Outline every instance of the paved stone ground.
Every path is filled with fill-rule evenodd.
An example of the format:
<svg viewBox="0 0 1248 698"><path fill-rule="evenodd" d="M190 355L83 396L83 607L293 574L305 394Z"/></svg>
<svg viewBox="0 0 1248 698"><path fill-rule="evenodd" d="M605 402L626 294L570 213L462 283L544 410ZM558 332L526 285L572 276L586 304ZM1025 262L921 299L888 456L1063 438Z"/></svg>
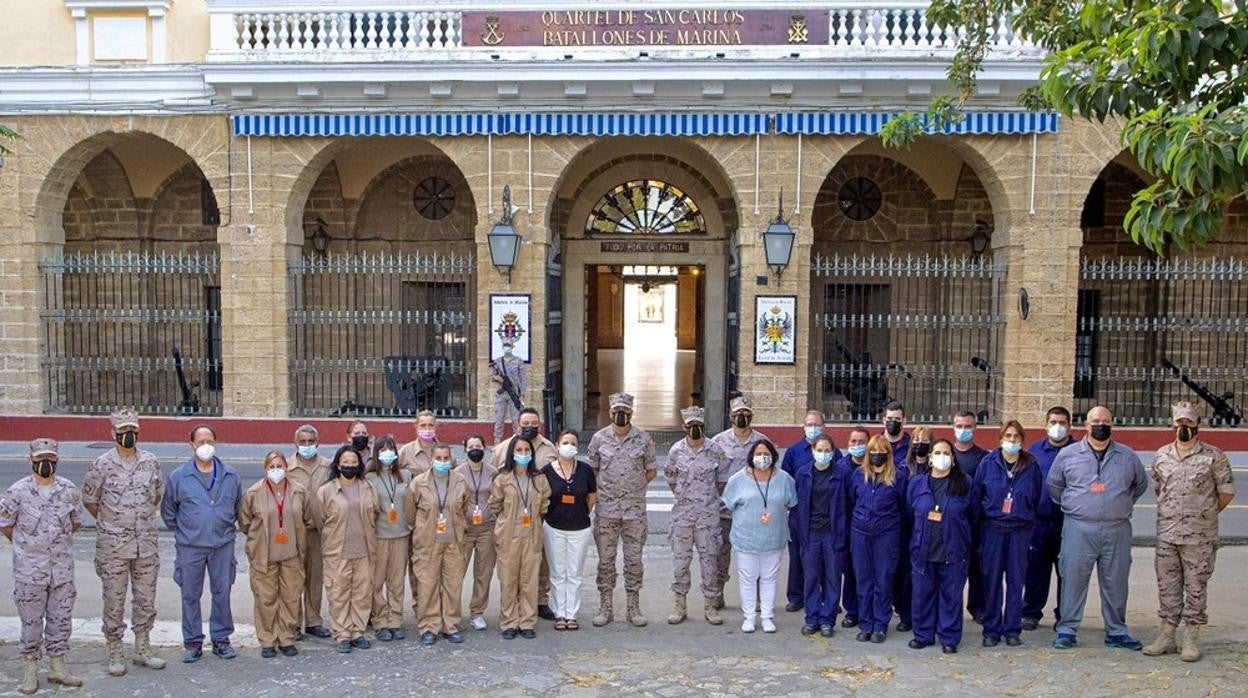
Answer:
<svg viewBox="0 0 1248 698"><path fill-rule="evenodd" d="M178 664L178 596L168 572L172 541L161 539L165 568L160 583L158 640L171 666L160 673L134 667L124 679L107 678L98 624L100 609L99 587L90 563L94 542L88 532L76 544L79 622L72 648L72 668L89 682L77 695L284 696L313 692L330 697L382 692L394 695L594 696L627 694L652 696L891 695L921 692L928 695L1111 696L1187 696L1248 695L1248 601L1240 584L1248 567L1248 547L1224 548L1211 586L1211 623L1206 632L1205 661L1185 665L1177 657L1147 658L1138 653L1105 649L1095 591L1091 596L1078 651L1060 652L1051 649L1051 628L1025 634L1022 648L983 649L979 644L979 628L968 620L960 654L943 656L936 647L916 652L905 647L909 636L894 632L883 645L861 644L840 627L832 640L800 637L800 614L778 613L779 634L742 635L734 578L724 625L715 629L696 617L674 628L663 621L669 609L670 556L663 538L651 536L642 604L652 624L637 630L619 621L604 629L591 628L588 620L598 606L591 576L597 562L591 552L579 632L555 632L549 623L541 622L537 641L504 641L497 634L497 595L492 596L489 632L468 632L468 642L456 648L442 641L429 650L409 640L341 656L328 641L304 641L299 658L260 659L250 628L252 609L244 561L233 594L240 657L230 662L209 656L193 666ZM20 667L15 645L18 628L11 599L11 554L5 544L0 554L0 695L14 695ZM1154 634L1156 596L1151 548L1135 548L1129 621L1135 635L1146 641ZM405 624L412 636L410 613Z"/></svg>

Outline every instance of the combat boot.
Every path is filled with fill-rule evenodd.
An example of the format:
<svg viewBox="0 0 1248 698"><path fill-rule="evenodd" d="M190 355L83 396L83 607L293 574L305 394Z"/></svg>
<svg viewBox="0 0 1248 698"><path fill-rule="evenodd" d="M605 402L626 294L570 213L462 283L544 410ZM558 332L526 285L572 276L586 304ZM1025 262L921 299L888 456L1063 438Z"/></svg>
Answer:
<svg viewBox="0 0 1248 698"><path fill-rule="evenodd" d="M627 603L626 614L628 622L636 627L645 627L648 621L641 611L639 601L639 591L627 592Z"/></svg>
<svg viewBox="0 0 1248 698"><path fill-rule="evenodd" d="M32 657L23 657L23 681L19 689L22 694L29 695L35 694L38 690L37 665L37 660Z"/></svg>
<svg viewBox="0 0 1248 698"><path fill-rule="evenodd" d="M1177 648L1175 640L1176 626L1167 622L1163 621L1156 639L1151 643L1143 648L1142 653L1148 656L1161 656L1166 654L1175 652Z"/></svg>
<svg viewBox="0 0 1248 698"><path fill-rule="evenodd" d="M76 688L83 686L83 681L69 673L66 664L66 658L62 656L50 658L50 667L47 678L49 683L54 684L59 684L68 687Z"/></svg>
<svg viewBox="0 0 1248 698"><path fill-rule="evenodd" d="M704 602L704 611L705 619L712 625L722 625L723 621L714 597L707 597Z"/></svg>
<svg viewBox="0 0 1248 698"><path fill-rule="evenodd" d="M1201 658L1201 654L1198 644L1200 628L1202 626L1190 623L1186 625L1185 632L1182 644L1181 659L1186 662L1196 662Z"/></svg>
<svg viewBox="0 0 1248 698"><path fill-rule="evenodd" d="M592 618L592 625L599 628L612 622L613 618L613 592L601 592L600 597L600 606L598 614Z"/></svg>
<svg viewBox="0 0 1248 698"><path fill-rule="evenodd" d="M675 594L673 609L667 620L668 623L674 625L683 622L687 616L686 594Z"/></svg>
<svg viewBox="0 0 1248 698"><path fill-rule="evenodd" d="M159 670L165 668L166 664L165 660L154 654L151 649L149 633L136 634L135 641L135 656L133 660L135 664L144 667L155 670Z"/></svg>
<svg viewBox="0 0 1248 698"><path fill-rule="evenodd" d="M109 657L108 662L107 671L110 676L117 677L125 676L127 672L126 659L124 653L124 648L121 640L109 640L107 646Z"/></svg>
<svg viewBox="0 0 1248 698"><path fill-rule="evenodd" d="M713 598L713 603L716 610L721 610L725 608L725 604L724 595L722 591Z"/></svg>

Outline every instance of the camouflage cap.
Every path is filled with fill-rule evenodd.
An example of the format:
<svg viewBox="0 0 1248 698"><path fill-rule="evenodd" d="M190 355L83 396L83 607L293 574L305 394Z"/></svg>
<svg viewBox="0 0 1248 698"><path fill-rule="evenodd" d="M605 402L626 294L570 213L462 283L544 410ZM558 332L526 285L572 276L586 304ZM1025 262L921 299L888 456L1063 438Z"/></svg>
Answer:
<svg viewBox="0 0 1248 698"><path fill-rule="evenodd" d="M136 411L126 408L122 408L111 413L110 420L112 426L114 430L130 426L137 428L139 427L139 418Z"/></svg>
<svg viewBox="0 0 1248 698"><path fill-rule="evenodd" d="M748 397L744 395L731 399L730 408L730 415L734 415L740 412L748 412L752 414L752 409L750 401Z"/></svg>
<svg viewBox="0 0 1248 698"><path fill-rule="evenodd" d="M1194 422L1199 421L1200 417L1198 410L1191 402L1185 401L1172 404L1172 419L1176 422L1181 419L1187 419Z"/></svg>
<svg viewBox="0 0 1248 698"><path fill-rule="evenodd" d="M681 410L682 424L699 423L705 424L705 408L698 406L691 406Z"/></svg>
<svg viewBox="0 0 1248 698"><path fill-rule="evenodd" d="M59 445L56 440L49 438L38 438L30 441L30 451L32 457L47 455L57 455Z"/></svg>
<svg viewBox="0 0 1248 698"><path fill-rule="evenodd" d="M625 393L615 393L610 395L609 400L609 405L611 410L621 409L629 412L633 411L634 398L631 394Z"/></svg>

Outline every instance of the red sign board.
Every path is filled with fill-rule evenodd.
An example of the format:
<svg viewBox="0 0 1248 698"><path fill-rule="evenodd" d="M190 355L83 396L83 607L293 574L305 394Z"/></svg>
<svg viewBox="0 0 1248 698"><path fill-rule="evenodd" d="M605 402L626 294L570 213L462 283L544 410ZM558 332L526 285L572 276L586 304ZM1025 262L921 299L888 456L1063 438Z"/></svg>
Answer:
<svg viewBox="0 0 1248 698"><path fill-rule="evenodd" d="M463 45L476 47L540 46L549 47L642 47L751 46L769 45L792 46L828 44L829 19L827 11L677 9L650 9L466 12L462 16Z"/></svg>

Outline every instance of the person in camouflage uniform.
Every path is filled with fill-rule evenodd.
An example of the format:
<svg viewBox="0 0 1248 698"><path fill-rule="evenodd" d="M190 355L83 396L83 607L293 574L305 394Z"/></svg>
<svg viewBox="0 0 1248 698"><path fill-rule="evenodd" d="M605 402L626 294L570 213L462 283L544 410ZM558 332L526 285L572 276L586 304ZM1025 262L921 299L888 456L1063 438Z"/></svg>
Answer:
<svg viewBox="0 0 1248 698"><path fill-rule="evenodd" d="M726 484L729 477L747 466L747 459L753 448L759 441L771 441L764 434L752 428L752 407L748 396L741 395L732 399L730 403L730 415L731 427L713 436L712 441L726 453L729 459L729 467L727 473L722 476L721 483ZM720 548L718 558L717 594L715 604L721 610L724 606L723 589L730 577L730 571L732 548L730 538L732 523L731 512L726 508L722 508L720 514Z"/></svg>
<svg viewBox="0 0 1248 698"><path fill-rule="evenodd" d="M30 462L35 473L14 483L0 501L0 531L13 542L13 597L21 623L20 648L24 672L21 693L29 695L38 691L37 662L44 647L50 659L49 683L81 687L83 681L67 673L66 662L76 594L71 536L81 527L82 500L79 491L71 481L55 476L58 444L53 439L41 438L30 442Z"/></svg>
<svg viewBox="0 0 1248 698"><path fill-rule="evenodd" d="M110 417L113 438L117 445L99 456L88 469L82 489L83 502L97 522L95 569L101 581L103 630L109 651L108 673L115 678L126 674L126 659L122 641L126 627L124 617L127 587L133 589L131 624L135 637L135 664L152 669L163 669L166 661L152 653L149 637L156 615L156 587L160 570L155 513L163 497L164 483L156 455L138 448L139 420L134 410L122 409L114 412Z"/></svg>
<svg viewBox="0 0 1248 698"><path fill-rule="evenodd" d="M726 473L729 469L728 458L721 448L705 438L705 409L694 405L681 411L686 437L670 447L665 469L666 482L676 498L672 509L669 536L673 556L674 578L672 589L675 596L673 610L667 619L669 624L678 624L687 617L686 597L691 587L690 569L695 546L699 557L705 619L714 626L723 622L715 603L718 592L718 558L720 543L719 511Z"/></svg>
<svg viewBox="0 0 1248 698"><path fill-rule="evenodd" d="M1193 662L1201 658L1198 642L1200 627L1206 624L1207 583L1213 573L1218 537L1218 516L1234 497L1234 483L1229 461L1224 452L1198 439L1200 415L1190 402L1180 402L1171 407L1176 440L1156 451L1151 470L1157 501L1157 538L1155 560L1160 608L1161 629L1157 638L1142 650L1145 655L1160 656L1177 650L1175 636L1179 623L1186 625L1181 654L1182 661Z"/></svg>
<svg viewBox="0 0 1248 698"><path fill-rule="evenodd" d="M594 532L599 558L597 584L600 594L600 611L592 620L595 626L604 626L613 620L613 596L617 575L616 563L617 549L622 538L624 572L628 622L637 627L646 626L647 620L640 610L639 597L644 575L643 551L648 533L645 496L647 485L658 474L654 442L647 432L631 424L634 397L626 392L610 395L609 401L612 424L594 434L587 449L587 458L597 477L598 495Z"/></svg>

